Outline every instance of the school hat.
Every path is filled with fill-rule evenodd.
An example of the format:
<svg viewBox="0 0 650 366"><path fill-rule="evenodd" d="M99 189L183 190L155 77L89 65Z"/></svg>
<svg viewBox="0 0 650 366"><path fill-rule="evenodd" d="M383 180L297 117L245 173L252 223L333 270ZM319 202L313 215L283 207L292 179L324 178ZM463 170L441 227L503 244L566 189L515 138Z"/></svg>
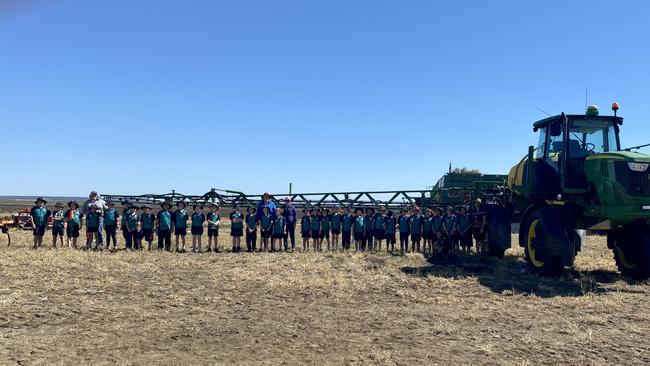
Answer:
<svg viewBox="0 0 650 366"><path fill-rule="evenodd" d="M214 207L219 208L219 205L213 202L214 203L210 203L209 207Z"/></svg>
<svg viewBox="0 0 650 366"><path fill-rule="evenodd" d="M193 207L193 209L196 209L197 207L201 209L202 211L203 207L203 206L199 204L194 204Z"/></svg>
<svg viewBox="0 0 650 366"><path fill-rule="evenodd" d="M107 206L113 206L116 204L112 201L108 201L107 204Z"/></svg>
<svg viewBox="0 0 650 366"><path fill-rule="evenodd" d="M78 208L79 206L77 202L78 201L73 200L74 201L70 201L67 203L68 207L70 207L71 209L72 205L76 205Z"/></svg>
<svg viewBox="0 0 650 366"><path fill-rule="evenodd" d="M183 201L178 201L176 204L177 207L182 204L184 208L185 206L186 208L186 203Z"/></svg>
<svg viewBox="0 0 650 366"><path fill-rule="evenodd" d="M170 209L172 206L172 205L169 201L165 201L161 203L161 208L163 208L164 210L165 206L168 206Z"/></svg>
<svg viewBox="0 0 650 366"><path fill-rule="evenodd" d="M353 211L356 213L360 212L362 213L365 211L361 208L357 208Z"/></svg>
<svg viewBox="0 0 650 366"><path fill-rule="evenodd" d="M475 203L482 203L482 199L480 198L476 198Z"/></svg>
<svg viewBox="0 0 650 366"><path fill-rule="evenodd" d="M151 206L147 204L145 204L141 206L141 209L146 209L144 208L151 209Z"/></svg>
<svg viewBox="0 0 650 366"><path fill-rule="evenodd" d="M61 202L57 202L55 205L56 208L60 207L64 207L62 203Z"/></svg>
<svg viewBox="0 0 650 366"><path fill-rule="evenodd" d="M45 204L47 204L47 199L46 201L43 197L39 197L35 200L35 204L39 204L37 203L42 202Z"/></svg>

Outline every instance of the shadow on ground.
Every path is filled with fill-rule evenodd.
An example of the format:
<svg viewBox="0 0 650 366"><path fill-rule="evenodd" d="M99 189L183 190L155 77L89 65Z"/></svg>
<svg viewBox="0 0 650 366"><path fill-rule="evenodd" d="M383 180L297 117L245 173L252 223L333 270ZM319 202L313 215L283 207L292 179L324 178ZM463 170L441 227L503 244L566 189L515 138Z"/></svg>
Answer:
<svg viewBox="0 0 650 366"><path fill-rule="evenodd" d="M560 277L554 278L542 277L534 273L530 273L521 257L515 256L507 256L501 259L477 256L459 256L453 259L445 260L429 260L427 265L420 267L404 267L400 270L408 276L421 277L433 276L447 278L459 278L472 277L477 278L479 283L496 293L506 293L532 295L546 298L560 296L582 296L589 293L601 293L609 291L604 285L624 280L618 273L604 270L586 271L581 272L571 269L566 270ZM623 291L635 292L631 289Z"/></svg>

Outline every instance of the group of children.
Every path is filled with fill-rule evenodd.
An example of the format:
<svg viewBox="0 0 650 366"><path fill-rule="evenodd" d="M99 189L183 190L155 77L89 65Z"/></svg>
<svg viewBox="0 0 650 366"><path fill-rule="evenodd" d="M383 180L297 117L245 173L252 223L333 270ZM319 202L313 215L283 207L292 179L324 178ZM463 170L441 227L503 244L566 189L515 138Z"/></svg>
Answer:
<svg viewBox="0 0 650 366"><path fill-rule="evenodd" d="M352 240L356 251L381 251L385 239L387 252L394 252L398 234L400 243L399 253L419 252L427 256L437 256L460 252L469 253L475 239L478 253L485 251L484 245L486 224L486 217L479 198L472 209L463 206L457 214L451 206L444 211L439 207L426 208L423 215L419 207L403 208L397 218L393 212L381 206L377 212L374 208L356 208L353 215L351 207L345 207L341 214L339 207L304 209L300 223L304 250L322 251L324 242L327 250L336 251L351 249ZM191 252L203 252L202 239L206 226L208 239L206 251L220 252L218 236L221 219L219 206L212 202L206 215L203 205L194 204L190 213L186 208L186 202L178 201L174 211L170 202L163 202L157 214L153 215L151 206L146 204L139 207L131 203L123 202L124 207L120 214L115 208L115 203L108 201L105 209L92 203L86 218L86 239L85 248L89 250L117 250L117 237L118 225L124 238L126 250L140 250L145 248L151 251L155 233L157 237L157 249L184 253L186 249L186 237L188 230L192 236ZM241 238L245 235L247 252L289 250L287 238L287 221L280 206L273 214L265 205L258 213L254 207L247 207L246 216L236 204L229 216L230 221L233 252L241 252ZM34 248L40 247L48 224L48 219L52 221L53 248L59 239L62 246L65 232L68 247L77 249L77 241L83 228L84 217L76 201L70 201L65 211L62 203L57 203L52 213L46 207L46 200L39 196L30 214L34 232ZM106 234L106 244L104 248L100 234L103 228ZM258 230L262 239L258 250L257 245ZM175 240L172 247L172 234Z"/></svg>

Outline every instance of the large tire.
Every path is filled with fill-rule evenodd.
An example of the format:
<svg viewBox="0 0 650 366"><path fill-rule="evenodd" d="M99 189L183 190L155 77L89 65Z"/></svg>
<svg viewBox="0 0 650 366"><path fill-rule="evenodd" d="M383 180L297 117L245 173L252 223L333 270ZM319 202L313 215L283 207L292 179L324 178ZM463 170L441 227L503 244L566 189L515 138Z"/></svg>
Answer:
<svg viewBox="0 0 650 366"><path fill-rule="evenodd" d="M506 250L511 247L511 226L510 217L507 210L502 205L492 207L489 211L487 220L488 254L502 259Z"/></svg>
<svg viewBox="0 0 650 366"><path fill-rule="evenodd" d="M537 253L535 249L534 241L544 235L544 227L540 223L540 212L535 210L528 218L525 228L526 236L524 240L525 258L529 268L531 271L547 276L559 276L562 272L563 268L562 259L553 257L549 258L545 258L542 253Z"/></svg>
<svg viewBox="0 0 650 366"><path fill-rule="evenodd" d="M650 236L647 227L637 225L623 228L622 230L608 233L608 242L613 252L617 267L623 276L631 278L644 280L650 278Z"/></svg>

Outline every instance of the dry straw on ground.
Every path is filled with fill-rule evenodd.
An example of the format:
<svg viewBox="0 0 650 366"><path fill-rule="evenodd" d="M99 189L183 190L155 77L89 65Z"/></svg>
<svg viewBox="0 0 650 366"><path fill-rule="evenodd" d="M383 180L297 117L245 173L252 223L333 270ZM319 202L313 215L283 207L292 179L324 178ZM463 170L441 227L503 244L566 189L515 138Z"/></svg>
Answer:
<svg viewBox="0 0 650 366"><path fill-rule="evenodd" d="M646 336L650 333L649 284L624 281L617 273L603 238L591 236L573 271L568 269L561 279L545 279L526 273L519 248L511 249L504 260L467 257L457 262L429 264L419 255L394 256L385 254L319 253L263 253L177 254L153 252L131 253L92 253L65 249L31 251L29 232L14 232L14 244L7 249L4 237L0 242L0 364L251 364L507 364L528 365L551 364L649 364L650 347ZM221 242L228 239L226 229Z"/></svg>

